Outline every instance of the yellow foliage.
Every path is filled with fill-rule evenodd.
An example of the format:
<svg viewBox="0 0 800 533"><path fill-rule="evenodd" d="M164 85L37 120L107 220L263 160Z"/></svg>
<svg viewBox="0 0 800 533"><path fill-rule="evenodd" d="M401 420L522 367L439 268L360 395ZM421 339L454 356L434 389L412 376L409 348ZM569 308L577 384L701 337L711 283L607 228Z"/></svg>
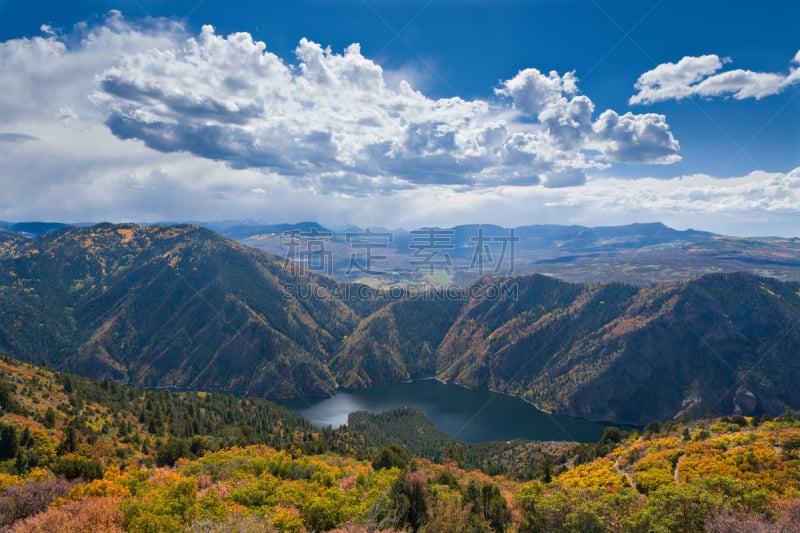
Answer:
<svg viewBox="0 0 800 533"><path fill-rule="evenodd" d="M111 465L107 467L103 475L103 480L114 481L120 478L122 474L119 466L115 465Z"/></svg>
<svg viewBox="0 0 800 533"><path fill-rule="evenodd" d="M638 488L645 493L651 492L659 488L670 484L674 484L673 465L674 450L663 450L648 455L636 462L633 468L633 477Z"/></svg>
<svg viewBox="0 0 800 533"><path fill-rule="evenodd" d="M629 469L638 488L645 493L673 484L722 476L754 483L775 495L787 497L800 493L800 428L796 423L783 421L766 422L759 427L743 426L720 420L712 424L708 430L700 429L689 430L690 440L681 439L682 427L669 434L625 442L611 454L620 469Z"/></svg>
<svg viewBox="0 0 800 533"><path fill-rule="evenodd" d="M20 480L18 476L14 475L4 474L6 473L0 473L0 492L12 486L17 484Z"/></svg>
<svg viewBox="0 0 800 533"><path fill-rule="evenodd" d="M725 476L752 481L774 493L781 494L791 489L800 489L800 476L794 461L784 460L779 450L773 445L775 438L769 431L756 431L729 435L721 435L687 446L687 452L681 462L679 472L681 479L688 479L713 476Z"/></svg>
<svg viewBox="0 0 800 533"><path fill-rule="evenodd" d="M557 481L563 486L568 488L601 489L611 493L622 487L629 485L625 476L617 472L614 467L613 461L606 458L601 458L586 464L580 465L559 475Z"/></svg>
<svg viewBox="0 0 800 533"><path fill-rule="evenodd" d="M130 495L129 489L116 483L115 480L103 479L98 479L86 484L77 485L70 490L67 495L67 499L72 500L77 500L107 496L125 497Z"/></svg>
<svg viewBox="0 0 800 533"><path fill-rule="evenodd" d="M306 531L298 510L294 506L286 507L279 505L274 508L271 514L270 518L273 526L277 527L281 531L299 533Z"/></svg>
<svg viewBox="0 0 800 533"><path fill-rule="evenodd" d="M41 481L49 479L54 479L55 475L49 470L44 468L32 468L26 477L29 480Z"/></svg>

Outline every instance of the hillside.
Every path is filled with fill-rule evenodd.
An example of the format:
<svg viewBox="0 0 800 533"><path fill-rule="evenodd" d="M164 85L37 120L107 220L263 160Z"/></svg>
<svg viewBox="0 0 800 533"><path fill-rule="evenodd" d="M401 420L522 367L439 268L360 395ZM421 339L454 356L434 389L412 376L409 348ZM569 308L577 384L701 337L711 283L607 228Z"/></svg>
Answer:
<svg viewBox="0 0 800 533"><path fill-rule="evenodd" d="M414 299L394 301L365 318L347 339L332 365L332 369L343 387L356 388L368 386L373 383L390 383L430 377L436 373L436 362L435 351L455 319L463 303L457 299L449 299L442 295L429 299Z"/></svg>
<svg viewBox="0 0 800 533"><path fill-rule="evenodd" d="M518 531L597 531L662 532L795 531L800 527L797 441L800 434L796 413L791 412L777 420L739 417L667 424L650 424L642 435L608 431L601 442L576 454L572 463L555 474L551 483L536 481L523 485L514 495L523 517Z"/></svg>
<svg viewBox="0 0 800 533"><path fill-rule="evenodd" d="M396 432L368 459L318 450L320 434L312 433L306 422L269 402L211 394L138 390L64 374L3 358L0 362L0 530L17 532L224 531L508 531L601 532L688 531L795 531L800 525L800 479L797 475L800 445L800 419L795 411L778 417L738 417L648 424L641 434L608 427L598 443L549 448L525 448L529 477L513 479L460 468L447 457L436 463L413 457L398 442L419 431L430 432L427 442L446 441L413 413L400 411L352 422L373 435L380 425ZM524 451L519 448L493 456L498 462ZM456 445L448 453L457 456L471 451ZM353 427L345 439L357 439L360 429Z"/></svg>
<svg viewBox="0 0 800 533"><path fill-rule="evenodd" d="M515 394L553 412L595 420L637 425L682 415L779 413L800 403L800 392L791 384L800 378L800 365L796 356L800 341L800 285L741 273L709 275L688 281L640 287L616 283L574 284L539 275L494 280L487 278L468 292L473 297L451 302L445 311L432 302L396 302L366 318L344 344L337 366L349 372L341 382L351 386L421 377L423 369L446 381ZM423 348L406 351L402 347L419 343L424 338ZM417 319L405 321L407 330L399 326L403 314ZM456 311L458 315L447 327L442 321ZM426 309L428 320L420 318L419 307ZM483 297L506 293L506 298Z"/></svg>
<svg viewBox="0 0 800 533"><path fill-rule="evenodd" d="M15 233L2 230L0 230L0 258L3 258L15 252L18 247L26 242L26 238Z"/></svg>
<svg viewBox="0 0 800 533"><path fill-rule="evenodd" d="M797 326L800 315L800 292L797 285L745 274L719 274L682 282L639 288L617 284L572 285L539 276L484 283L516 283L520 293L516 302L470 300L438 348L438 377L475 386L491 387L522 396L547 409L585 418L643 425L649 420L668 419L683 413L697 418L708 413L775 413L800 404L800 392L790 384L800 378L800 364L796 358L800 337Z"/></svg>
<svg viewBox="0 0 800 533"><path fill-rule="evenodd" d="M516 394L556 413L634 425L681 415L778 413L800 404L800 365L795 357L800 343L800 285L743 273L708 275L684 281L642 286L614 283L575 284L540 275L481 280L467 289L429 292L395 290L389 293L309 273L280 259L246 247L197 226L103 225L87 228L65 228L28 240L10 236L7 256L0 259L0 349L19 359L134 385L217 391L275 398L330 394L338 387L356 387L434 376L447 381Z"/></svg>
<svg viewBox="0 0 800 533"><path fill-rule="evenodd" d="M192 455L231 446L260 443L281 447L315 430L307 420L269 401L257 398L239 399L215 393L198 392L182 393L129 388L110 381L99 381L42 368L1 356L0 361L0 429L6 432L0 456L0 468L23 474L32 469L51 466L66 454L102 464L128 468L162 462L159 453L168 451L167 444L174 447L171 463L180 455Z"/></svg>
<svg viewBox="0 0 800 533"><path fill-rule="evenodd" d="M235 243L197 226L149 227L100 225L90 228L67 228L35 238L0 263L0 349L35 363L44 359L56 367L133 384L209 390L220 390L275 397L303 394L328 394L336 385L325 363L360 319L355 310L329 294L335 281L311 276L301 280L281 261ZM316 298L295 298L288 292L302 286L313 290Z"/></svg>

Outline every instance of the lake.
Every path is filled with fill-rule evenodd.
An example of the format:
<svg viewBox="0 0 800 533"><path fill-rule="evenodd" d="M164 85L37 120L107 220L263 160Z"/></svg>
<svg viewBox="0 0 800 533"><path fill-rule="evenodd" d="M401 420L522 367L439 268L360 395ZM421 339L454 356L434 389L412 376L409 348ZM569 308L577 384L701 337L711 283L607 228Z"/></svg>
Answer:
<svg viewBox="0 0 800 533"><path fill-rule="evenodd" d="M338 392L330 398L302 398L280 401L282 405L307 418L317 427L331 426L335 428L346 423L348 414L357 411L377 413L405 406L421 410L439 430L458 440L469 442L504 441L515 439L591 442L598 441L607 425L575 418L551 415L518 398L490 391L471 389L430 379L406 383L373 386L366 389Z"/></svg>

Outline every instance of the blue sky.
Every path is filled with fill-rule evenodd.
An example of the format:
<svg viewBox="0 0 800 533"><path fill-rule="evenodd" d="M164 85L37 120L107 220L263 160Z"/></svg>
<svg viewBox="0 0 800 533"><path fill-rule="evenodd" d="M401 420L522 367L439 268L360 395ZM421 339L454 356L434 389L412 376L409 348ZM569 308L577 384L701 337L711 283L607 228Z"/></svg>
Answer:
<svg viewBox="0 0 800 533"><path fill-rule="evenodd" d="M734 234L800 235L800 25L800 8L793 2L577 1L386 0L243 2L237 0L18 2L0 1L0 76L5 102L0 102L0 219L139 220L250 218L277 222L312 218L331 225L348 223L405 226L481 222L514 225L548 223L600 225L659 220L676 227L693 227Z"/></svg>

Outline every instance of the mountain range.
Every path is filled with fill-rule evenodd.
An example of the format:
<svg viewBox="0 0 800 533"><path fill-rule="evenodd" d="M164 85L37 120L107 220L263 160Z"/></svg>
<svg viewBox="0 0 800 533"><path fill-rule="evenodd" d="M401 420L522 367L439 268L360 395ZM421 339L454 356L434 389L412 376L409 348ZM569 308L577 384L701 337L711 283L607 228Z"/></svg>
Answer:
<svg viewBox="0 0 800 533"><path fill-rule="evenodd" d="M643 285L665 281L677 281L707 273L743 271L784 280L800 281L800 239L769 237L749 238L725 236L691 229L679 231L659 223L642 223L619 226L597 227L553 225L534 225L511 228L492 225L469 224L447 228L420 228L409 230L349 227L328 229L312 221L293 225L266 225L255 223L211 223L209 227L240 242L282 257L289 256L288 235L297 235L301 245L310 241L321 242L322 237L331 262L327 273L346 280L363 282L375 286L412 285L421 279L428 282L468 286L484 275L498 276L543 273L576 282L615 281ZM353 268L353 261L364 267L368 245L374 257L370 269ZM436 265L438 273L446 276L429 276L431 263ZM436 255L430 262L419 261L424 254Z"/></svg>
<svg viewBox="0 0 800 533"><path fill-rule="evenodd" d="M698 230L676 230L658 222L599 227L572 225L533 225L510 228L487 224L470 224L452 227L393 229L352 225L328 227L314 221L273 224L248 220L228 220L195 223L231 239L346 281L364 283L375 287L412 286L416 284L469 286L485 275L500 276L540 273L575 282L617 281L639 285L681 280L707 273L746 272L787 281L800 281L800 238L726 236ZM31 237L66 226L55 222L30 222L16 223L0 221L0 229ZM75 224L84 228L90 224Z"/></svg>
<svg viewBox="0 0 800 533"><path fill-rule="evenodd" d="M142 386L221 391L273 398L330 394L336 389L436 376L447 381L516 394L547 410L561 414L634 425L681 415L776 413L800 403L800 394L795 385L800 377L800 284L746 273L709 274L686 280L640 285L615 282L573 283L538 274L496 278L484 276L466 288L381 290L310 272L291 261L256 250L197 225L147 226L103 224L91 227L65 227L30 238L0 231L0 350L18 358L88 375Z"/></svg>

